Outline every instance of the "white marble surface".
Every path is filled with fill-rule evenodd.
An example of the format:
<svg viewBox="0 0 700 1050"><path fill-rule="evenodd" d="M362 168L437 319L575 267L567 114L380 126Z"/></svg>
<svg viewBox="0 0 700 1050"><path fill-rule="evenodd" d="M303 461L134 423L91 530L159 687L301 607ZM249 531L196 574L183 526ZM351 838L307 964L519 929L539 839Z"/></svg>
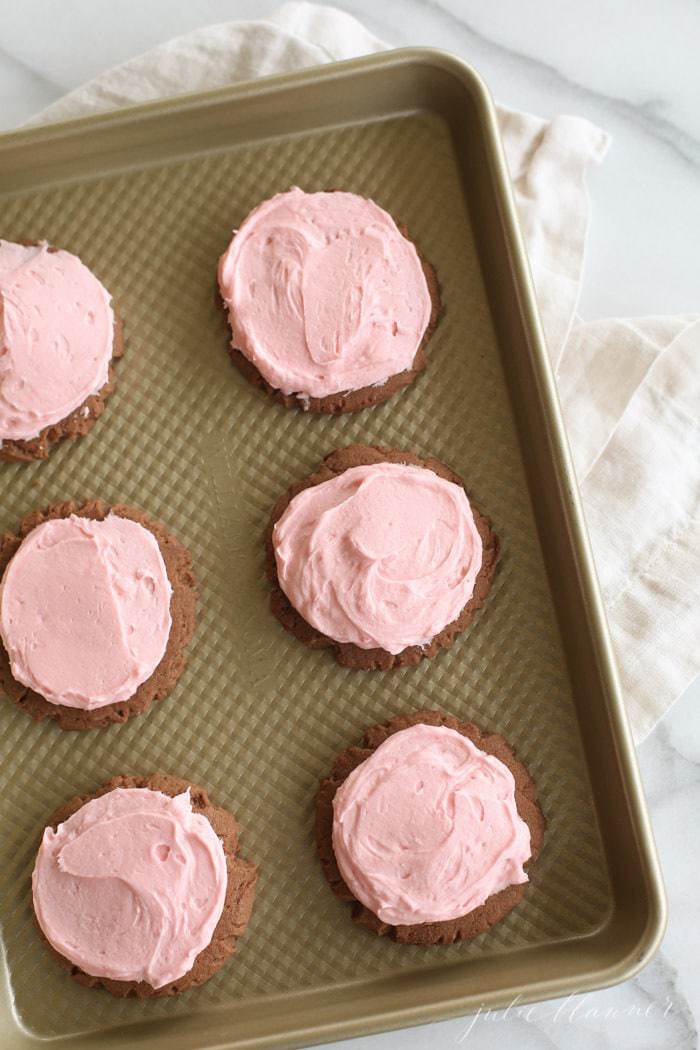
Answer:
<svg viewBox="0 0 700 1050"><path fill-rule="evenodd" d="M341 5L389 42L446 47L479 68L499 102L549 116L563 112L582 114L613 133L614 145L603 166L590 176L593 218L580 312L587 319L606 316L700 311L698 236L700 229L700 7L695 0L535 0L496 0L488 5L478 0L346 0ZM491 1050L506 1041L522 1050L545 1048L639 1050L688 1050L698 1045L697 1020L700 1015L700 903L695 892L700 851L697 827L700 799L700 687L692 687L638 750L669 897L670 925L659 956L636 978L616 988L567 1000L427 1026L344 1043L351 1050L413 1050L467 1046L479 1050ZM0 129L11 128L98 72L188 29L238 18L262 17L276 6L275 0L147 0L118 4L110 0L0 0Z"/></svg>

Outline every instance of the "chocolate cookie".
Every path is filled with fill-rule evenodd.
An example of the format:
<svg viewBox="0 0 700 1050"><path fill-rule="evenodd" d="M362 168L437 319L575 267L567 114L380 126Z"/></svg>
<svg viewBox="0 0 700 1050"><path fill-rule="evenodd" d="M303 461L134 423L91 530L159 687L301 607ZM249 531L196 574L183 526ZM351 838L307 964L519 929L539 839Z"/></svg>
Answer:
<svg viewBox="0 0 700 1050"><path fill-rule="evenodd" d="M416 248L427 285L432 305L429 322L410 368L391 376L383 384L366 386L356 390L342 391L321 397L301 397L294 394L285 394L271 385L261 374L255 364L251 361L236 347L229 345L228 350L233 364L251 383L263 391L270 399L287 407L294 407L320 414L339 414L358 411L365 408L383 403L400 390L411 384L416 377L427 365L426 346L437 326L442 307L439 285L435 269L424 257L413 241L405 225L397 223L399 231Z"/></svg>
<svg viewBox="0 0 700 1050"><path fill-rule="evenodd" d="M104 411L106 398L113 392L116 381L114 362L123 356L124 350L122 325L113 302L114 330L112 360L109 366L108 380L98 392L90 396L77 408L63 419L41 430L35 438L16 440L7 439L0 441L0 461L16 462L47 459L53 446L64 439L75 439L87 435ZM37 242L21 241L19 243L30 246ZM54 247L48 247L49 252L59 251Z"/></svg>
<svg viewBox="0 0 700 1050"><path fill-rule="evenodd" d="M422 458L414 454L380 446L368 446L356 444L333 452L326 456L318 471L290 487L274 506L266 534L266 571L272 587L270 602L272 612L287 631L312 649L332 648L339 663L344 666L369 670L383 670L416 665L423 659L435 656L439 651L449 649L458 635L467 628L487 598L495 573L500 551L498 538L492 530L490 520L472 506L475 523L483 544L482 565L476 578L473 595L457 617L425 645L413 645L395 655L382 648L364 649L352 643L341 643L323 634L310 625L292 605L279 584L272 537L273 529L295 496L305 489L328 481L353 467L384 462L397 463L427 468L442 478L465 488L461 478L441 462L431 457Z"/></svg>
<svg viewBox="0 0 700 1050"><path fill-rule="evenodd" d="M332 844L333 816L333 800L338 789L352 771L364 761L391 735L417 724L449 727L467 737L481 750L494 756L507 766L515 780L515 799L518 813L530 829L532 856L526 868L535 860L542 847L546 822L536 798L535 785L525 766L516 758L509 744L499 734L485 734L472 722L461 722L456 718L438 711L427 710L396 717L384 724L370 727L365 731L362 747L349 747L336 756L329 776L321 781L316 800L315 832L318 852L324 874L335 896L352 904L352 919L380 936L388 935L398 942L424 946L453 943L460 940L471 939L485 932L506 916L524 897L527 883L513 885L489 897L484 904L460 918L440 922L394 926L383 922L355 898L343 880L337 865Z"/></svg>
<svg viewBox="0 0 700 1050"><path fill-rule="evenodd" d="M239 828L234 816L224 808L214 806L205 790L181 778L157 773L147 776L120 776L112 778L91 794L73 798L54 813L47 822L54 830L87 803L117 788L147 788L174 797L190 788L193 811L205 816L222 842L226 857L228 879L224 908L210 943L197 957L192 968L178 980L156 989L146 982L122 981L86 974L51 946L40 929L41 935L50 951L78 983L88 987L102 987L115 996L142 998L172 996L204 983L226 963L236 950L236 939L244 934L252 912L258 872L254 864L236 856Z"/></svg>
<svg viewBox="0 0 700 1050"><path fill-rule="evenodd" d="M48 718L54 719L62 730L87 730L125 722L130 716L144 713L152 703L165 699L179 680L186 663L185 651L194 633L197 592L190 553L163 525L151 519L141 510L121 504L111 506L100 500L79 503L70 501L52 504L43 511L34 511L21 521L17 533L0 534L0 578L24 539L34 528L48 520L67 517L72 514L102 521L110 512L138 523L150 531L158 542L172 590L170 608L172 623L165 654L154 672L128 700L104 706L91 711L51 703L38 693L18 682L12 674L8 655L0 639L0 688L14 704L38 721Z"/></svg>

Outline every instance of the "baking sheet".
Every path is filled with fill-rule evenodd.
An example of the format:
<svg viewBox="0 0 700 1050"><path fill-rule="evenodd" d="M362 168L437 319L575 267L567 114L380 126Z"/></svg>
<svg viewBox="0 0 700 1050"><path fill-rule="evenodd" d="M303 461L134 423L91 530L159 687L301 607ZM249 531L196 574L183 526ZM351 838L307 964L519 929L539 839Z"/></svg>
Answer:
<svg viewBox="0 0 700 1050"><path fill-rule="evenodd" d="M0 708L1 922L12 1008L5 1018L8 1046L82 1035L112 1031L112 1045L233 1046L254 1038L300 1043L415 1020L465 1009L485 995L504 998L521 957L532 960L523 995L537 995L538 961L563 947L587 943L612 923L616 900L592 789L590 742L583 740L574 697L575 688L533 513L532 484L526 474L502 357L509 352L496 328L483 247L476 245L469 171L462 165L440 87L430 105L429 57L408 54L401 76L413 62L417 104L404 113L401 97L379 97L360 121L334 104L328 70L291 79L290 99L316 93L289 135L263 86L213 95L190 110L178 101L147 111L161 132L148 136L145 116L88 122L63 138L40 131L0 142L0 235L7 239L47 239L80 255L112 292L124 323L126 353L104 415L87 439L59 447L46 463L0 466L0 529L11 529L30 509L61 499L95 497L134 504L166 523L192 551L201 589L198 625L186 671L171 698L125 725L76 735L33 723L9 703ZM532 772L549 827L524 903L490 933L473 942L431 950L393 944L356 927L324 882L312 839L313 796L335 752L359 740L364 726L424 706L441 708L505 735ZM313 653L285 633L269 612L262 534L273 502L290 483L312 471L326 452L356 440L433 454L458 471L502 539L502 561L487 607L452 650L414 668L384 674L341 669L328 653ZM241 852L261 866L254 916L232 962L200 989L171 1000L123 1001L77 985L50 959L33 926L28 882L44 818L70 795L89 791L111 775L162 770L205 784L215 802L234 810L243 828ZM336 418L310 416L270 404L232 367L225 351L229 334L216 294L215 265L234 228L258 201L295 184L306 190L339 187L371 197L404 223L439 275L446 312L430 344L428 369L409 389L378 408ZM391 73L391 60L379 57L348 65L357 78L375 69ZM22 164L39 184L21 192ZM118 1035L117 1025L152 1022ZM217 119L191 132L206 111ZM660 933L658 916L645 944ZM607 730L613 744L622 723ZM221 114L230 113L228 140Z"/></svg>

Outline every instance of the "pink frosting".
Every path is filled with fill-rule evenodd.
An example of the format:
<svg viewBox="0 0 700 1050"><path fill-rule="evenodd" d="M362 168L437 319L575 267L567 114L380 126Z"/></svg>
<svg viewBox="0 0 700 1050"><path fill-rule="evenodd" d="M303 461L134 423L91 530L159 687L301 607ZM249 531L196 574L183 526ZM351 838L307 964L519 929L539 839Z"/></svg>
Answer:
<svg viewBox="0 0 700 1050"><path fill-rule="evenodd" d="M190 971L198 954L209 945L224 907L227 883L227 866L223 846L206 817L192 812L189 790L174 798L150 789L117 789L89 802L56 829L46 827L33 872L33 903L39 925L51 946L89 975L124 981L146 981L156 990Z"/></svg>
<svg viewBox="0 0 700 1050"><path fill-rule="evenodd" d="M75 256L66 251L48 252L48 245L26 246L0 240L0 441L34 438L44 428L65 418L106 384L113 347L114 318L109 294L87 267Z"/></svg>
<svg viewBox="0 0 700 1050"><path fill-rule="evenodd" d="M331 639L365 648L381 648L395 655L411 645L425 645L458 615L471 598L482 559L482 544L464 488L441 478L427 468L384 462L350 468L337 477L296 494L274 528L273 540L279 583L289 600L306 621Z"/></svg>
<svg viewBox="0 0 700 1050"><path fill-rule="evenodd" d="M8 565L0 585L0 635L8 653L14 678L55 704L89 710L128 699L154 671L165 652L171 625L170 606L171 588L158 543L150 531L134 521L111 514L103 521L74 516L44 522L28 534Z"/></svg>
<svg viewBox="0 0 700 1050"><path fill-rule="evenodd" d="M449 728L419 724L391 736L342 783L334 799L333 848L342 877L354 896L385 923L406 925L444 921L464 916L507 886L528 881L523 865L531 856L529 828L516 811L514 779L509 769L498 759L478 749L468 738Z"/></svg>
<svg viewBox="0 0 700 1050"><path fill-rule="evenodd" d="M404 238L390 215L372 201L347 192L321 192L308 194L295 187L262 203L246 218L219 262L219 283L223 299L228 307L234 346L250 359L268 382L283 393L315 398L385 382L389 377L411 368L431 315L431 298L414 244Z"/></svg>

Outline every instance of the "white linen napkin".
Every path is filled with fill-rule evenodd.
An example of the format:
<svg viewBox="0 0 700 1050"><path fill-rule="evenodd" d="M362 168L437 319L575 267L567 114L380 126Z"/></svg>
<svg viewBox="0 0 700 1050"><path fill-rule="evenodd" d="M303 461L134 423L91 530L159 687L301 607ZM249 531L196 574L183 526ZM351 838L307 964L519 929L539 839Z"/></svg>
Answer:
<svg viewBox="0 0 700 1050"><path fill-rule="evenodd" d="M549 121L500 107L500 125L550 354L554 367L618 663L623 691L635 739L640 742L700 670L700 315L583 322L576 317L590 207L584 180L587 166L601 162L610 143L607 134L584 119L564 115ZM305 2L288 2L265 21L232 23L204 28L170 41L99 76L46 109L32 123L60 120L187 91L199 90L382 50L388 47L346 12Z"/></svg>

